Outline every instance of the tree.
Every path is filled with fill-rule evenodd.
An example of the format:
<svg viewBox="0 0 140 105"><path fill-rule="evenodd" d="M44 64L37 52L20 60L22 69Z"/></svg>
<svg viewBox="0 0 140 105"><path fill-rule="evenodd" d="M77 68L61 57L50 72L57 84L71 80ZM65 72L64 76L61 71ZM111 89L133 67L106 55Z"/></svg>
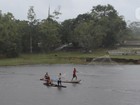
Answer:
<svg viewBox="0 0 140 105"><path fill-rule="evenodd" d="M88 13L86 14L80 15L76 18L75 22L76 20L76 26L74 30L73 38L75 39L72 39L76 42L78 42L78 45L83 48L87 51L91 50L92 49L99 48L97 47L101 46L102 42L102 37L104 34L102 28L102 26L98 24L97 23L95 19L89 14Z"/></svg>
<svg viewBox="0 0 140 105"><path fill-rule="evenodd" d="M43 52L47 52L52 51L59 46L61 41L60 38L60 33L59 35L60 30L60 26L57 22L50 18L47 19L42 21L42 23L40 25L40 34L41 32L40 38L40 42L41 46L40 46Z"/></svg>
<svg viewBox="0 0 140 105"><path fill-rule="evenodd" d="M75 19L67 20L62 23L62 30L63 28L62 35L62 41L66 43L66 42L71 43L76 47L81 47L87 50L93 49L101 47L107 47L105 48L113 47L118 43L122 42L123 38L127 35L127 31L126 22L124 21L122 16L118 16L118 14L116 10L110 5L97 5L92 8L91 12L83 14L78 15Z"/></svg>
<svg viewBox="0 0 140 105"><path fill-rule="evenodd" d="M16 22L18 30L18 36L22 37L21 38L21 42L20 40L21 44L21 52L24 53L28 53L30 50L30 46L29 48L30 44L29 41L30 43L30 36L29 35L31 34L30 29L30 25L29 27L28 21L26 21L22 20L24 21L16 20Z"/></svg>
<svg viewBox="0 0 140 105"><path fill-rule="evenodd" d="M65 20L65 21L61 23L61 33L60 31L61 35L61 40L63 44L71 43L73 38L71 37L73 37L74 25L75 24L73 24L75 19L67 19L69 20Z"/></svg>
<svg viewBox="0 0 140 105"><path fill-rule="evenodd" d="M114 7L108 4L107 6L103 6L99 5L94 7L93 8L91 13L92 17L93 15L96 20L97 18L97 23L101 25L104 33L102 44L103 47L112 47L114 46L121 41L121 37L122 38L127 34L123 34L126 32L126 23L123 19L122 16L118 16L118 15L117 11L113 8Z"/></svg>
<svg viewBox="0 0 140 105"><path fill-rule="evenodd" d="M140 31L140 22L131 22L128 27L129 27L129 28L131 31L131 36L135 39L140 38L140 33L139 35Z"/></svg>
<svg viewBox="0 0 140 105"><path fill-rule="evenodd" d="M1 48L0 53L1 54L8 57L14 57L18 56L18 55L20 52L21 47L20 44L20 37L18 36L17 29L17 24L16 24L14 16L13 17L12 13L9 13L5 14L1 14L0 19L0 50Z"/></svg>
<svg viewBox="0 0 140 105"><path fill-rule="evenodd" d="M34 25L36 24L37 20L35 19L36 17L36 15L34 11L34 7L32 6L31 5L28 11L28 16L27 17L29 21L30 29L30 53L32 53L33 45L32 46L33 37Z"/></svg>
<svg viewBox="0 0 140 105"><path fill-rule="evenodd" d="M63 14L60 12L60 8L62 7L58 6L53 12L54 13L50 14L50 7L48 13L48 18L55 20L55 19L59 19L59 15Z"/></svg>

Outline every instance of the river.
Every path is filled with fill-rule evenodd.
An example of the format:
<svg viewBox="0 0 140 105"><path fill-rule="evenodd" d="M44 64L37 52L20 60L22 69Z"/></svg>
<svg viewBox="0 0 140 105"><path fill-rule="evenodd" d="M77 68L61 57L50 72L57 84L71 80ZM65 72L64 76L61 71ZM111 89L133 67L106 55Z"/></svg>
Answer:
<svg viewBox="0 0 140 105"><path fill-rule="evenodd" d="M0 67L0 105L140 105L140 65L84 65L62 64L61 65L57 64L55 65L30 65L14 66ZM72 72L74 67L78 70L78 75L77 73L78 79L82 80L80 84L76 84L64 83L62 84L68 87L66 88L48 87L44 85L43 86L43 81L40 81L40 77L41 79L47 71L50 75L52 79L56 79L57 75L61 72L62 74L63 80L71 80L72 76Z"/></svg>

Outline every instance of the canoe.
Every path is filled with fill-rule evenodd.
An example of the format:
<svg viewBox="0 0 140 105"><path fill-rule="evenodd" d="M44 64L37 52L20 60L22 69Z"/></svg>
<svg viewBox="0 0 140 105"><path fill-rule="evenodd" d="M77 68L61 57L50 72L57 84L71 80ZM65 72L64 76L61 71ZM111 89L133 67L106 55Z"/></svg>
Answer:
<svg viewBox="0 0 140 105"><path fill-rule="evenodd" d="M80 83L81 80L72 80L68 81L70 80L61 81L64 83Z"/></svg>
<svg viewBox="0 0 140 105"><path fill-rule="evenodd" d="M61 82L66 83L80 83L81 80L64 80ZM46 81L46 79L44 78L39 79L42 81ZM52 80L50 81L57 82L57 80L53 81L55 80Z"/></svg>
<svg viewBox="0 0 140 105"><path fill-rule="evenodd" d="M59 87L62 88L60 87L65 88L67 87L63 85L59 85L55 84L47 85L46 83L42 83L46 86L51 87Z"/></svg>

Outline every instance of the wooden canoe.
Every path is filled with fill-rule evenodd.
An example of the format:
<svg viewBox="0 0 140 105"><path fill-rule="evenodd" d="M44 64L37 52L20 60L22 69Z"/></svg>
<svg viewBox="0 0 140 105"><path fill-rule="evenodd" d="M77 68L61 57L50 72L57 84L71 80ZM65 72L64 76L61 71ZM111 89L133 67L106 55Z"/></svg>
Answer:
<svg viewBox="0 0 140 105"><path fill-rule="evenodd" d="M81 80L62 80L63 83L80 83ZM47 80L43 78L39 79L42 81L46 81ZM54 82L56 82L55 80ZM52 79L52 81L53 81L53 80Z"/></svg>
<svg viewBox="0 0 140 105"><path fill-rule="evenodd" d="M61 81L64 83L80 83L81 80L64 80L66 81Z"/></svg>

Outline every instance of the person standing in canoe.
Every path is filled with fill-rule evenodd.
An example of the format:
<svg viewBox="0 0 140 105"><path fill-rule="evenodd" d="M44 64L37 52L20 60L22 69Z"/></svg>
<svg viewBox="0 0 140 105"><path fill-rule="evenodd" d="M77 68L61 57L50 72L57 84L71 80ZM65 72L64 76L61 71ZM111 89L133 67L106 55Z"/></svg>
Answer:
<svg viewBox="0 0 140 105"><path fill-rule="evenodd" d="M59 73L58 78L58 82L57 80L58 86L62 85L61 82L61 73Z"/></svg>
<svg viewBox="0 0 140 105"><path fill-rule="evenodd" d="M47 71L44 77L46 81L47 86L48 85L51 85L52 83L49 75Z"/></svg>
<svg viewBox="0 0 140 105"><path fill-rule="evenodd" d="M74 78L77 80L77 77L76 72L77 72L76 68L74 68L73 73L72 81Z"/></svg>

